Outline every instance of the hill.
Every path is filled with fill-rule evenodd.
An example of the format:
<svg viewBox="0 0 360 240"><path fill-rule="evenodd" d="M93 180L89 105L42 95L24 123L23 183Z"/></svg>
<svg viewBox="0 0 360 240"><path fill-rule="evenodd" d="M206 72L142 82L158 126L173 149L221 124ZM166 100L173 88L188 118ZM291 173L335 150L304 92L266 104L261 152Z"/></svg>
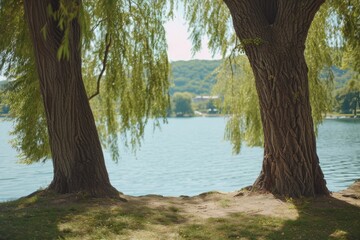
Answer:
<svg viewBox="0 0 360 240"><path fill-rule="evenodd" d="M0 89L4 86L6 86L4 85L8 82L5 80L1 81L0 82Z"/></svg>
<svg viewBox="0 0 360 240"><path fill-rule="evenodd" d="M172 80L173 84L169 91L172 96L175 92L189 92L195 95L211 95L212 88L216 82L216 77L213 73L216 68L220 66L222 60L192 60L188 61L175 61L171 63L172 73ZM332 69L334 74L335 88L337 89L345 86L347 82L352 78L352 72L348 70L343 70L339 68L334 66Z"/></svg>
<svg viewBox="0 0 360 240"><path fill-rule="evenodd" d="M334 66L333 68L332 66L332 70L334 74L335 88L337 89L345 86L348 81L352 78L353 74L353 72L348 70L343 70Z"/></svg>
<svg viewBox="0 0 360 240"><path fill-rule="evenodd" d="M192 93L196 95L210 95L212 88L216 81L214 75L212 75L213 71L221 64L221 60L191 60L189 61L176 61L171 63L172 71L172 79L173 85L170 89L170 94L172 95L176 92L188 92Z"/></svg>

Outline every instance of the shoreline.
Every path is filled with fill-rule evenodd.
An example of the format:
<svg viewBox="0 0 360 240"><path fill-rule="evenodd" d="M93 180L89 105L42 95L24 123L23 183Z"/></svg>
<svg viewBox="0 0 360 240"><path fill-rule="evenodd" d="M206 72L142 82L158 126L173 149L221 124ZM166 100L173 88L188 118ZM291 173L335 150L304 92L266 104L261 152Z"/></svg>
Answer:
<svg viewBox="0 0 360 240"><path fill-rule="evenodd" d="M284 197L278 197L270 193L264 193L254 192L250 190L252 186L251 185L242 188L238 190L227 192L223 191L213 190L201 193L196 195L190 196L188 195L170 196L158 194L148 194L136 196L123 194L120 190L119 193L119 197L126 199L149 198L162 199L186 199L199 198L203 198L210 195L233 195L237 197L242 196L268 195L270 195L276 198L281 199ZM330 196L337 196L346 195L343 197L348 197L360 200L360 179L356 179L350 186L342 190L334 192L330 191ZM15 201L23 199L30 198L39 194L41 194L49 192L45 189L43 190L38 190L28 195L11 200L5 200L5 202L12 201ZM60 196L58 197L65 196L75 196L79 194L54 194ZM315 199L319 197L324 197L322 196L316 196ZM4 202L0 202L0 204L5 203Z"/></svg>

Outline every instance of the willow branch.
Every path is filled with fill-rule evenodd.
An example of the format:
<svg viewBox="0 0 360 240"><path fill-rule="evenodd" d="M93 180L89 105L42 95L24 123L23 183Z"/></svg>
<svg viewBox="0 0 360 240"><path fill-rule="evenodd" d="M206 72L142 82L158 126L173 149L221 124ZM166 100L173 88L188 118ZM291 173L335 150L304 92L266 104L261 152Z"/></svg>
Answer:
<svg viewBox="0 0 360 240"><path fill-rule="evenodd" d="M106 18L102 19L99 20L91 29L92 33L93 32L99 27L102 22L103 24L103 22L108 20L107 16Z"/></svg>
<svg viewBox="0 0 360 240"><path fill-rule="evenodd" d="M100 81L106 69L108 55L111 44L111 35L110 38L108 34L106 34L106 42L107 42L104 54L104 57L102 63L102 68L97 80L97 89L95 93L88 98L89 101L100 93ZM109 37L109 42L108 40Z"/></svg>

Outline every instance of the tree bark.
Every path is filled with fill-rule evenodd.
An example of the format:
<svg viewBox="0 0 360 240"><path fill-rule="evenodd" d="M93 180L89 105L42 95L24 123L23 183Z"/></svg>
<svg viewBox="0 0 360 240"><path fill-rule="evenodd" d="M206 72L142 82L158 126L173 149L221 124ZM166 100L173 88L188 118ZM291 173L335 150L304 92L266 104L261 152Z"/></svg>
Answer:
<svg viewBox="0 0 360 240"><path fill-rule="evenodd" d="M113 197L118 196L118 192L110 183L94 119L83 84L81 66L82 62L81 55L81 32L77 16L70 22L69 31L69 58L58 60L57 53L64 36L64 30L59 28L59 22L46 11L50 5L55 12L59 7L59 0L25 0L24 5L26 19L28 23L33 44L42 97L45 108L54 170L54 176L49 188L59 193L69 193L84 192L92 196L103 197ZM80 6L81 1L77 0L72 2Z"/></svg>
<svg viewBox="0 0 360 240"><path fill-rule="evenodd" d="M324 195L329 195L316 151L316 142L309 98L308 71L304 55L306 37L312 21L323 0L305 0L299 1L291 0L225 0L233 19L233 24L237 35L243 44L255 76L256 86L260 104L260 111L264 134L264 156L262 170L258 178L253 185L254 189L265 191L284 196L294 197Z"/></svg>

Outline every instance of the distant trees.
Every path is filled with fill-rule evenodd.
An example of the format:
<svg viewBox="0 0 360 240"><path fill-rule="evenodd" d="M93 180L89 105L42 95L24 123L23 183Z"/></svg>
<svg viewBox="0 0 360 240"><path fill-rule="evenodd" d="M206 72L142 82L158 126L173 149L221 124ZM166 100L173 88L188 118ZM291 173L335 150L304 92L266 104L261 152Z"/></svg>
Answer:
<svg viewBox="0 0 360 240"><path fill-rule="evenodd" d="M1 93L0 94L0 114L4 114L8 113L9 109L10 108L3 103L4 102L2 98Z"/></svg>
<svg viewBox="0 0 360 240"><path fill-rule="evenodd" d="M194 112L192 106L192 96L191 94L186 92L184 93L176 92L172 98L172 106L174 114L179 117L188 116L193 116L194 114Z"/></svg>
<svg viewBox="0 0 360 240"><path fill-rule="evenodd" d="M9 106L7 105L6 104L4 100L5 100L4 97L4 93L3 91L5 87L5 82L0 82L0 114L7 114L9 111Z"/></svg>
<svg viewBox="0 0 360 240"><path fill-rule="evenodd" d="M346 85L336 91L337 108L336 110L342 113L351 114L352 112L354 116L357 116L357 113L360 107L360 45L360 34L355 34L356 38L351 40L351 45L344 50L342 62L343 68L347 69L350 74L349 75L350 80L346 84ZM360 10L358 9L350 16L358 20L360 17ZM351 22L346 25L347 31L351 30L355 28L355 26L359 27L359 24L352 26L353 23Z"/></svg>
<svg viewBox="0 0 360 240"><path fill-rule="evenodd" d="M337 112L348 114L353 113L355 117L356 115L357 117L357 112L360 108L360 80L358 79L351 79L347 84L347 85L337 91L336 97L337 103Z"/></svg>
<svg viewBox="0 0 360 240"><path fill-rule="evenodd" d="M0 114L8 114L9 112L9 106L5 104L3 97L1 92L0 93Z"/></svg>
<svg viewBox="0 0 360 240"><path fill-rule="evenodd" d="M176 61L171 63L172 74L172 80L174 84L170 89L170 94L172 95L176 92L188 92L192 93L196 95L210 95L212 88L216 81L216 75L213 73L216 68L220 66L222 60L192 60L190 61Z"/></svg>
<svg viewBox="0 0 360 240"><path fill-rule="evenodd" d="M206 104L206 108L209 114L214 114L218 113L217 107L216 106L214 100L210 99L212 100L209 100Z"/></svg>

